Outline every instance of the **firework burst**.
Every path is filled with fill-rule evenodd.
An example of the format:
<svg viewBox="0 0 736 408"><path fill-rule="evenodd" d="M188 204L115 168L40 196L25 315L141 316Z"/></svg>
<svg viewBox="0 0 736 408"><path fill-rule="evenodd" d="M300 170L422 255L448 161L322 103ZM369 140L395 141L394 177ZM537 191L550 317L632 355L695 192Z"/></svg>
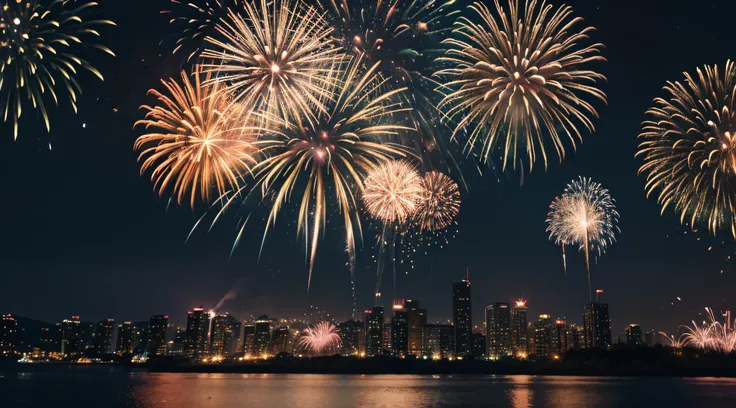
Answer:
<svg viewBox="0 0 736 408"><path fill-rule="evenodd" d="M214 193L216 199L237 186L240 178L255 164L253 143L258 129L240 126L238 118L228 113L229 100L218 84L204 85L205 80L195 68L193 84L185 71L181 75L181 84L173 80L162 81L167 94L154 90L149 91L160 103L155 106L142 106L147 112L145 119L135 123L153 131L140 136L136 141L134 148L141 153L138 160L142 160L141 175L152 168L151 178L161 196L170 189L180 204L188 197L192 209L198 199L211 203Z"/></svg>
<svg viewBox="0 0 736 408"><path fill-rule="evenodd" d="M342 346L342 342L336 327L334 324L324 321L306 329L305 329L299 341L299 344L317 355L337 353Z"/></svg>
<svg viewBox="0 0 736 408"><path fill-rule="evenodd" d="M556 198L552 203L546 221L548 225L547 231L550 235L550 240L563 247L563 261L564 259L564 247L568 245L576 246L585 253L590 296L590 251L600 256L605 253L606 249L615 242L619 215L615 208L615 201L611 197L608 190L597 183L588 178L579 177L568 185L561 196Z"/></svg>
<svg viewBox="0 0 736 408"><path fill-rule="evenodd" d="M736 238L736 185L733 180L736 173L736 117L734 102L736 95L736 69L732 61L728 61L721 72L717 66L705 66L703 70L698 68L696 78L685 72L685 83L668 82L664 89L667 97L654 99L654 106L647 111L648 118L639 137L643 139L636 154L644 160L638 173L646 175L646 195L657 193L663 212L670 206L678 213L682 223L688 223L694 228L703 222L713 234L723 228L728 228Z"/></svg>
<svg viewBox="0 0 736 408"><path fill-rule="evenodd" d="M218 32L216 28L218 22L226 19L231 9L240 9L243 4L243 0L171 0L173 10L166 10L161 13L172 16L169 22L176 28L178 34L173 52L175 54L181 50L190 52L186 61L190 61L200 53L204 42L207 37L218 37Z"/></svg>
<svg viewBox="0 0 736 408"><path fill-rule="evenodd" d="M460 203L460 194L458 186L450 177L442 173L434 171L431 171L426 173L422 179L422 186L421 195L417 205L417 209L414 217L420 227L420 231L426 230L435 231L446 228L452 221L459 211Z"/></svg>
<svg viewBox="0 0 736 408"><path fill-rule="evenodd" d="M564 6L557 9L543 1L527 0L521 9L518 0L510 0L507 9L495 0L495 15L485 4L475 2L470 8L481 20L480 24L473 23L469 17L461 16L456 24L455 36L444 41L451 49L438 60L448 66L435 74L450 80L442 87L446 95L439 106L444 112L447 120L455 123L453 140L468 131L465 148L469 154L480 144L480 155L487 163L497 147L503 160L503 170L511 162L514 169L527 157L529 172L540 154L546 169L550 142L560 160L565 156L565 140L569 139L574 149L578 141L582 141L581 126L591 133L595 130L591 118L597 116L596 108L586 99L606 101L605 93L596 86L605 79L602 75L586 68L589 62L606 60L599 54L603 44L587 44L592 27L576 28L581 18L573 18L572 7Z"/></svg>
<svg viewBox="0 0 736 408"><path fill-rule="evenodd" d="M415 214L422 195L422 180L414 165L404 160L396 160L387 162L371 171L365 181L365 189L363 193L363 201L369 214L374 218L386 224L402 224Z"/></svg>
<svg viewBox="0 0 736 408"><path fill-rule="evenodd" d="M336 98L329 106L328 111L316 111L313 125L300 126L285 122L281 123L283 130L257 143L266 157L257 167L256 174L263 196L274 191L274 199L264 236L264 242L270 226L275 224L277 214L298 188L301 193L298 221L298 232L303 235L310 248L309 287L311 280L318 240L325 225L328 206L337 206L344 220L347 251L351 260L355 258L355 236L354 227L360 231L360 222L357 211L359 198L363 188L363 180L366 174L379 164L396 157L405 157L409 154L405 148L385 141L402 131L411 131L412 129L393 123L392 116L408 110L398 105L394 98L404 89L381 93L382 81L376 72L376 65L364 72L360 69L361 61L357 58L348 64L334 91ZM334 196L328 195L328 190L334 191Z"/></svg>
<svg viewBox="0 0 736 408"><path fill-rule="evenodd" d="M700 325L692 320L692 327L684 325L685 331L678 341L682 346L686 346L730 354L736 351L736 332L728 321L724 324L716 320L712 309L706 307L705 309L708 317L708 321L703 321Z"/></svg>
<svg viewBox="0 0 736 408"><path fill-rule="evenodd" d="M229 10L227 18L218 22L216 28L219 38L208 37L207 41L211 47L202 51L202 57L213 61L205 65L207 71L216 74L212 81L220 83L229 92L235 94L235 99L245 107L244 114L264 112L283 121L307 122L312 126L318 122L317 115L328 113L327 106L334 96L331 92L336 87L344 57L339 48L332 40L332 31L321 13L298 0L277 0L270 2L263 0L255 3L244 2L242 6L243 14Z"/></svg>
<svg viewBox="0 0 736 408"><path fill-rule="evenodd" d="M402 102L413 109L404 115L405 119L420 131L404 136L406 144L411 144L422 157L422 161L444 161L443 165L451 165L461 173L443 132L444 126L439 123L441 112L435 107L443 95L435 90L440 85L432 76L435 70L435 60L445 52L441 41L451 34L452 24L460 11L456 0L321 0L322 5L328 12L327 16L335 29L335 34L346 52L358 56L363 56L367 65L379 62L378 72L387 79L386 86L392 88L406 87L407 91L401 94Z"/></svg>
<svg viewBox="0 0 736 408"><path fill-rule="evenodd" d="M86 14L99 4L92 2L74 2L67 0L55 0L47 7L34 0L5 1L0 9L0 108L5 122L12 117L14 140L18 135L18 123L24 107L30 104L43 119L46 129L50 132L50 124L47 107L48 95L56 105L61 94L65 94L75 113L77 112L77 97L83 92L76 78L78 71L86 70L103 80L102 74L81 56L89 48L94 48L114 56L112 51L101 45L84 41L100 36L97 27L116 24L108 20L86 20Z"/></svg>

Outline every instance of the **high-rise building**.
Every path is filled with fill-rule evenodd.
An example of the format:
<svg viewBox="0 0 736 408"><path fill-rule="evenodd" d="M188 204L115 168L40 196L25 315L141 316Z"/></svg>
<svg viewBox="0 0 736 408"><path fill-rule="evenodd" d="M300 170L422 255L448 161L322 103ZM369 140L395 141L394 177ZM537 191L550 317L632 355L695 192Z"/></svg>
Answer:
<svg viewBox="0 0 736 408"><path fill-rule="evenodd" d="M464 356L470 354L471 350L472 318L471 291L469 279L453 283L453 310L454 340L455 352L456 356Z"/></svg>
<svg viewBox="0 0 736 408"><path fill-rule="evenodd" d="M271 338L273 329L271 320L269 319L267 315L261 315L256 319L255 324L254 350L254 354L260 356L269 352L271 348Z"/></svg>
<svg viewBox="0 0 736 408"><path fill-rule="evenodd" d="M147 350L149 357L156 356L166 355L167 351L167 341L166 341L168 325L168 316L164 315L153 315L149 320L147 334L148 332L148 339Z"/></svg>
<svg viewBox="0 0 736 408"><path fill-rule="evenodd" d="M71 319L66 319L62 321L62 330L61 353L64 355L75 355L81 353L83 346L83 338L81 324L79 316L72 316Z"/></svg>
<svg viewBox="0 0 736 408"><path fill-rule="evenodd" d="M653 347L656 343L657 345L657 333L653 330L645 333L644 338L644 344L650 347Z"/></svg>
<svg viewBox="0 0 736 408"><path fill-rule="evenodd" d="M359 355L365 352L365 327L363 322L354 320L351 319L338 325L339 334L342 342L341 354L345 355Z"/></svg>
<svg viewBox="0 0 736 408"><path fill-rule="evenodd" d="M594 302L585 306L584 311L584 343L586 349L599 348L608 348L612 343L608 304Z"/></svg>
<svg viewBox="0 0 736 408"><path fill-rule="evenodd" d="M256 329L255 324L251 323L245 323L243 326L242 349L243 353L248 354L255 354L255 339Z"/></svg>
<svg viewBox="0 0 736 408"><path fill-rule="evenodd" d="M472 345L471 349L472 355L476 358L486 358L486 349L487 347L485 334L480 331L474 330L471 337L471 345Z"/></svg>
<svg viewBox="0 0 736 408"><path fill-rule="evenodd" d="M423 355L433 359L445 359L453 357L455 348L453 343L454 335L454 327L450 325L434 324L429 324L424 326L423 331Z"/></svg>
<svg viewBox="0 0 736 408"><path fill-rule="evenodd" d="M630 324L626 330L626 337L627 341L626 342L628 345L635 346L643 344L642 341L642 331L641 327L637 324Z"/></svg>
<svg viewBox="0 0 736 408"><path fill-rule="evenodd" d="M99 355L104 355L112 353L112 346L114 327L114 319L106 319L97 323L94 333L94 342L95 352Z"/></svg>
<svg viewBox="0 0 736 408"><path fill-rule="evenodd" d="M568 350L575 350L584 348L584 334L583 327L579 325L573 324L568 324L566 334L567 339L566 339Z"/></svg>
<svg viewBox="0 0 736 408"><path fill-rule="evenodd" d="M391 321L389 320L384 322L383 329L382 337L383 347L383 354L392 355L392 328Z"/></svg>
<svg viewBox="0 0 736 408"><path fill-rule="evenodd" d="M529 353L528 348L528 335L527 337L528 324L526 300L517 300L511 314L511 345L512 351L515 356L525 356Z"/></svg>
<svg viewBox="0 0 736 408"><path fill-rule="evenodd" d="M288 326L282 326L284 327L279 327L273 330L272 338L271 353L272 355L276 355L280 353L287 353L291 351L289 347L290 331Z"/></svg>
<svg viewBox="0 0 736 408"><path fill-rule="evenodd" d="M16 318L10 314L3 314L0 323L0 356L7 356L15 354L16 348L18 325Z"/></svg>
<svg viewBox="0 0 736 408"><path fill-rule="evenodd" d="M383 352L384 310L382 306L374 306L372 310L365 310L365 321L366 327L365 331L366 335L366 355L371 356L381 355Z"/></svg>
<svg viewBox="0 0 736 408"><path fill-rule="evenodd" d="M527 328L527 351L528 355L537 355L536 350L536 339L537 327L535 322L529 322Z"/></svg>
<svg viewBox="0 0 736 408"><path fill-rule="evenodd" d="M508 303L497 302L486 307L485 311L486 327L486 354L489 359L496 360L511 355L511 310Z"/></svg>
<svg viewBox="0 0 736 408"><path fill-rule="evenodd" d="M127 321L118 326L116 353L119 355L129 354L133 353L136 341L136 330L132 322Z"/></svg>
<svg viewBox="0 0 736 408"><path fill-rule="evenodd" d="M209 327L210 314L206 312L200 307L188 312L187 321L187 325L185 335L185 355L191 359L198 360L204 356L206 351Z"/></svg>
<svg viewBox="0 0 736 408"><path fill-rule="evenodd" d="M551 352L561 357L569 349L568 338L568 326L564 320L557 319L551 329L550 339L551 345Z"/></svg>
<svg viewBox="0 0 736 408"><path fill-rule="evenodd" d="M228 313L215 315L212 322L210 346L210 353L217 356L226 357L234 354L240 333L240 322L234 317Z"/></svg>
<svg viewBox="0 0 736 408"><path fill-rule="evenodd" d="M404 357L408 354L409 342L409 311L404 306L404 301L394 303L391 325L391 350L394 356Z"/></svg>
<svg viewBox="0 0 736 408"><path fill-rule="evenodd" d="M409 320L409 331L408 336L409 346L408 355L422 356L422 329L427 323L427 310L420 308L419 301L411 300L407 300L405 303L405 308L408 312Z"/></svg>
<svg viewBox="0 0 736 408"><path fill-rule="evenodd" d="M551 336L552 332L552 322L550 314L540 314L538 321L535 325L534 334L534 354L537 356L549 356L552 352L552 340Z"/></svg>

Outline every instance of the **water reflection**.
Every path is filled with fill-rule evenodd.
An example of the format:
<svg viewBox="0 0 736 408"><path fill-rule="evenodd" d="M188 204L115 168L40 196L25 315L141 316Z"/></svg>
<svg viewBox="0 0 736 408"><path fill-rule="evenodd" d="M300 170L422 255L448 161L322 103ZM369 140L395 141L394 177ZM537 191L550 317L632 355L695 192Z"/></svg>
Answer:
<svg viewBox="0 0 736 408"><path fill-rule="evenodd" d="M585 407L606 408L622 407L633 408L650 408L655 405L673 408L707 407L712 408L736 408L736 380L657 378L607 378L516 376L380 375L304 375L174 374L74 371L68 371L11 376L0 379L0 407L25 406L29 407L70 406L77 408L150 408L173 408L288 407L301 408L382 407L401 408L487 406L506 408L581 408Z"/></svg>

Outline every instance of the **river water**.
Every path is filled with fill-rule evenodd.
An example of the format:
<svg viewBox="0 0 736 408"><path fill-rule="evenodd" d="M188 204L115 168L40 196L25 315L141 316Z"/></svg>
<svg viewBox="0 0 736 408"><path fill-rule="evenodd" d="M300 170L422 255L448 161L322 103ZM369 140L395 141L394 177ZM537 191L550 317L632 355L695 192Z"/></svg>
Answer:
<svg viewBox="0 0 736 408"><path fill-rule="evenodd" d="M522 408L541 407L573 408L582 407L606 408L611 407L643 408L662 407L672 408L687 407L736 408L736 379L695 378L691 379L663 378L544 377L538 376L328 375L249 374L197 374L129 372L112 367L89 369L74 368L6 373L0 374L0 408L27 407L73 407L77 408L160 407L194 408L266 407L327 408L350 407L441 407L470 406Z"/></svg>

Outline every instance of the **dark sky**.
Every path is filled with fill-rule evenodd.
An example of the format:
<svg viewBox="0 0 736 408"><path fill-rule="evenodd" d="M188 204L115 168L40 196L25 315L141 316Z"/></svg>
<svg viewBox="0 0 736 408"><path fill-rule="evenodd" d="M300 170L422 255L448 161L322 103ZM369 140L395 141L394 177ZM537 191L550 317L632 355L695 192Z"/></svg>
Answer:
<svg viewBox="0 0 736 408"><path fill-rule="evenodd" d="M314 304L343 319L349 316L352 302L349 274L340 234L331 229L320 246L311 291L307 292L307 270L302 243L296 240L295 226L284 223L270 235L259 263L258 258L261 228L257 223L246 230L248 237L230 260L228 255L236 232L235 213L225 218L208 234L201 228L185 246L186 236L202 212L170 206L154 192L148 178L139 176L139 167L131 145L140 132L132 124L143 115L138 105L152 102L146 91L180 69L179 57L170 57L171 44L158 45L172 31L158 11L166 7L167 0L106 1L100 12L119 23L117 28L103 30L103 42L116 52L117 59L100 54L90 56L107 80L102 84L88 75L80 76L84 88L78 116L66 105L53 109L51 134L44 132L32 112L27 111L19 139L14 143L9 125L0 126L0 215L0 311L54 322L73 314L90 321L110 317L120 320L146 320L151 314L165 313L181 324L188 309L200 305L211 307L232 288L238 295L222 307L242 318L263 313L279 316L302 314ZM684 235L677 218L670 211L661 216L654 198L647 200L634 155L643 114L667 80L681 80L683 73L705 64L723 64L734 55L732 21L736 6L727 0L691 0L599 1L572 1L576 13L598 29L594 39L605 44L608 106L601 106L596 132L560 165L552 162L546 174L539 165L520 187L518 174L478 176L467 170L471 192L464 192L457 237L445 248L414 257L416 267L407 274L399 264L396 296L420 300L429 311L430 321L451 317L451 283L464 277L467 264L472 282L475 322L480 322L485 304L526 296L532 314L547 313L580 322L587 289L583 255L569 255L567 278L563 273L559 248L548 241L544 223L548 205L570 180L582 174L602 183L616 199L621 216L619 241L592 268L594 287L605 289L616 334L629 322L669 332L696 317L703 307L734 307L730 293L736 280L736 264L725 261L736 249L733 239L725 233L715 239L701 233ZM369 260L374 248L373 230L368 230L357 270L357 302L359 310L371 306L376 266ZM389 274L382 285L386 301L394 291Z"/></svg>

